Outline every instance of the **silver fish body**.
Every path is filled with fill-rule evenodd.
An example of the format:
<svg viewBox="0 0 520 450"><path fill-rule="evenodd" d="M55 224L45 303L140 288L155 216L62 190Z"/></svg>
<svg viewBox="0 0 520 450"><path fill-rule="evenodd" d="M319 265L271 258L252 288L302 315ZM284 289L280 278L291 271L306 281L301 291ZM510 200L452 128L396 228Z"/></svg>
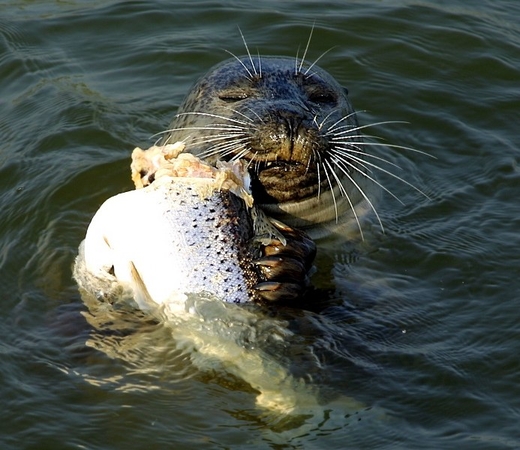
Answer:
<svg viewBox="0 0 520 450"><path fill-rule="evenodd" d="M156 305L168 305L169 309L182 308L187 294L207 293L225 302L244 303L255 299L253 286L259 282L258 272L252 261L260 255L260 246L256 240L252 206L248 206L244 199L224 187L218 170L213 178L162 176L148 186L111 197L100 208L91 221L76 261L74 276L82 288L98 296L109 296L119 288L129 291L142 309L149 308L151 302Z"/></svg>

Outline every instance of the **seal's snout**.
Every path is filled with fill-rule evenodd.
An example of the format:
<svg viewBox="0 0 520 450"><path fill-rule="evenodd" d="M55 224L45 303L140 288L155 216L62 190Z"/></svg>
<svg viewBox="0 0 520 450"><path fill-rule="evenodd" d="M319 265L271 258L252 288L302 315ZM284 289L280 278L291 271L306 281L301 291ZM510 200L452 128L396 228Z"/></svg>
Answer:
<svg viewBox="0 0 520 450"><path fill-rule="evenodd" d="M262 119L261 123L256 125L251 141L251 148L258 160L283 162L287 163L308 165L314 151L324 150L329 143L321 133L316 120L303 109L296 106L285 107L280 107L267 111Z"/></svg>
<svg viewBox="0 0 520 450"><path fill-rule="evenodd" d="M291 139L297 138L302 132L314 128L318 129L309 116L308 112L301 107L299 108L295 106L294 108L283 108L272 111L277 117L278 121L283 127L288 138Z"/></svg>

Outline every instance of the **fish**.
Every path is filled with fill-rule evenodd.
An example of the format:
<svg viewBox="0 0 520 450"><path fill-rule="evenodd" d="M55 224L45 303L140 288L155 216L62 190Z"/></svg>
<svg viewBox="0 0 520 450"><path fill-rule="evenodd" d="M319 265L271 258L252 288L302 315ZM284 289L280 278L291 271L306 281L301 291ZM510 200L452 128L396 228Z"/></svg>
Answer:
<svg viewBox="0 0 520 450"><path fill-rule="evenodd" d="M261 256L260 245L275 238L285 243L285 238L261 210L256 208L251 194L249 173L245 161L221 162L215 167L184 151L184 144L180 142L143 150L138 147L132 153L132 176L136 189L115 195L104 202L91 220L75 263L74 276L81 288L104 298L114 297L117 290L129 293L141 309L148 310L153 306L161 305L172 311L182 310L188 294L208 294L224 302L243 303L258 300L258 292L253 288L262 281L256 261Z"/></svg>

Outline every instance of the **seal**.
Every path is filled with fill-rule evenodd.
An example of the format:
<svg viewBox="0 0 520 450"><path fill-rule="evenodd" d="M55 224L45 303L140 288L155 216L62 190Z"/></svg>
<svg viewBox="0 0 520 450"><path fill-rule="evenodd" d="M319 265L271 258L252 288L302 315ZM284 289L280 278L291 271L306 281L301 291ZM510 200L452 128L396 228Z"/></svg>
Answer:
<svg viewBox="0 0 520 450"><path fill-rule="evenodd" d="M327 72L316 65L298 59L282 57L253 57L249 55L230 59L215 66L195 84L181 105L163 138L162 144L181 141L197 150L197 156L210 162L221 160L246 160L252 177L252 190L255 201L267 214L295 228L303 230L316 240L326 236L339 235L343 239L362 235L361 221L371 210L376 213L369 187L375 183L369 172L373 164L366 161L365 146L355 112L349 100L347 91Z"/></svg>

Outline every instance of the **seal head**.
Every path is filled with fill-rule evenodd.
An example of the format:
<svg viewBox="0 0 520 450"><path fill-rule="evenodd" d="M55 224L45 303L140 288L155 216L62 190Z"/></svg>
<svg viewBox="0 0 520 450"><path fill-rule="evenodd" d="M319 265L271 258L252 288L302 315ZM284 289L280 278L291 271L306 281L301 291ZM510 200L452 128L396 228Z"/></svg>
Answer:
<svg viewBox="0 0 520 450"><path fill-rule="evenodd" d="M227 60L216 66L196 83L180 107L162 143L181 141L196 149L198 156L209 161L242 159L248 161L252 179L253 198L270 215L292 226L304 229L314 238L343 226L353 219L357 229L364 208L369 210L371 204L365 191L367 167L364 162L364 149L355 112L348 98L346 90L329 74L318 66L282 57L260 57L256 60L249 56Z"/></svg>

